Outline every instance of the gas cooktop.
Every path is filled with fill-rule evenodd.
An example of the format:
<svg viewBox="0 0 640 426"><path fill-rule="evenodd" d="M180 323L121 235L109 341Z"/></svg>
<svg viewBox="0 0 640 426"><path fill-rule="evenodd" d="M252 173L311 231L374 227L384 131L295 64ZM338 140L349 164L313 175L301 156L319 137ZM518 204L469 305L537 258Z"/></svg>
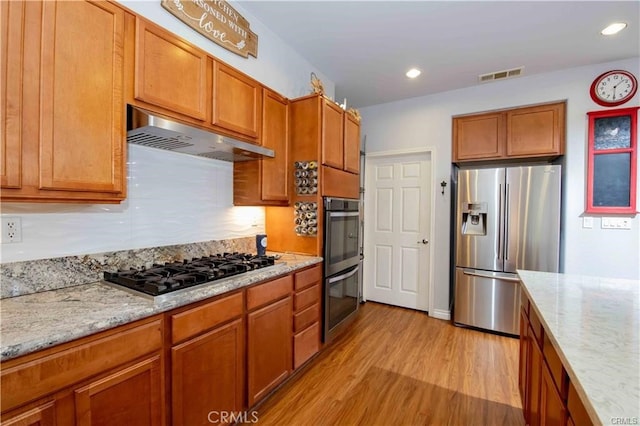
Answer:
<svg viewBox="0 0 640 426"><path fill-rule="evenodd" d="M247 272L253 270L274 265L277 257L271 256L259 256L243 253L224 253L178 262L167 263L163 265L155 264L149 268L132 269L115 272L104 272L104 279L109 282L123 286L151 296L157 296Z"/></svg>

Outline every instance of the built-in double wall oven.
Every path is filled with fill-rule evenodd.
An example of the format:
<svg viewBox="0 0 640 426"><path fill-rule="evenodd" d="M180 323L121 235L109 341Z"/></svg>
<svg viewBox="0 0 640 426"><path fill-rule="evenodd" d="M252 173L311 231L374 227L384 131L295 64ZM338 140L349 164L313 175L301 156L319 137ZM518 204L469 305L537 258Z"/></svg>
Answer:
<svg viewBox="0 0 640 426"><path fill-rule="evenodd" d="M357 312L359 301L359 286L361 263L359 237L360 223L360 200L324 197L324 216L324 261L325 267L324 294L325 298L324 321L324 341L330 341L340 325L346 323Z"/></svg>

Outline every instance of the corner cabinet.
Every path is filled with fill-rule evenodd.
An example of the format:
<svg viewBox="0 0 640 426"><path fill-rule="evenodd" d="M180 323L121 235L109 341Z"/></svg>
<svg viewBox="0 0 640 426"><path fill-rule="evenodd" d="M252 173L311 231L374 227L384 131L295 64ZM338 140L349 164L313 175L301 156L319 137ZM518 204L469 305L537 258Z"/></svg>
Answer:
<svg viewBox="0 0 640 426"><path fill-rule="evenodd" d="M264 87L262 99L262 146L274 150L276 157L234 163L234 205L289 205L291 179L290 170L289 133L288 128L289 122L288 103L287 99Z"/></svg>
<svg viewBox="0 0 640 426"><path fill-rule="evenodd" d="M454 162L484 161L523 158L531 158L544 157L553 158L564 154L565 138L565 117L566 102L558 102L527 107L462 116L453 118L453 150L452 157Z"/></svg>
<svg viewBox="0 0 640 426"><path fill-rule="evenodd" d="M8 72L1 91L3 143L1 153L2 201L40 201L118 202L125 198L125 119L124 80L125 11L113 3L81 1L67 2L32 2L2 3L2 69Z"/></svg>

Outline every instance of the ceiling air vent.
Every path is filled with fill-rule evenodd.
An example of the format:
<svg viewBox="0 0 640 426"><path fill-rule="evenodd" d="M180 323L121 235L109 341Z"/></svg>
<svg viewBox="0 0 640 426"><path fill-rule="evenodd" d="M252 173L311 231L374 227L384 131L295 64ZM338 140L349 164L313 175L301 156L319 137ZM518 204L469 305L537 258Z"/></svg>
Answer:
<svg viewBox="0 0 640 426"><path fill-rule="evenodd" d="M516 68L489 73L481 75L480 74L478 78L481 83L487 82L509 78L521 76L524 71L524 66Z"/></svg>

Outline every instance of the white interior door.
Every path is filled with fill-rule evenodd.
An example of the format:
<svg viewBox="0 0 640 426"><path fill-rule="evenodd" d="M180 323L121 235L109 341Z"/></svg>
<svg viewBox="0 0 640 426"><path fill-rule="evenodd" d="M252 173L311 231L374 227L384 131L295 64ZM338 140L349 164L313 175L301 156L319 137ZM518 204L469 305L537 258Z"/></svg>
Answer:
<svg viewBox="0 0 640 426"><path fill-rule="evenodd" d="M430 153L377 157L367 157L365 190L364 281L363 285L364 299L425 311L429 310L430 268L430 250L429 246L431 217L431 164Z"/></svg>

